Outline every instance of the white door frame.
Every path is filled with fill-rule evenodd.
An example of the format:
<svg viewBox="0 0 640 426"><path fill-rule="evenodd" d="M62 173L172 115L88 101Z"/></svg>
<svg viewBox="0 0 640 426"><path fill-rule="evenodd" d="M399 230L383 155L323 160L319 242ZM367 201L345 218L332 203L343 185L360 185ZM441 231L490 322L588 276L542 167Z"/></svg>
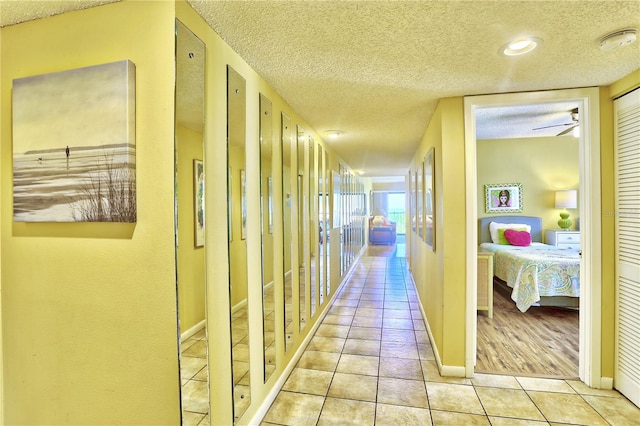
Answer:
<svg viewBox="0 0 640 426"><path fill-rule="evenodd" d="M467 377L473 376L476 359L477 293L477 198L476 141L475 110L483 108L525 105L535 103L576 102L580 110L579 168L580 172L579 199L582 256L580 268L580 313L579 378L591 388L601 388L603 384L601 378L601 244L600 133L599 88L582 88L549 91L473 96L464 98L465 128L466 214L467 271L465 368ZM603 386L611 387L606 380Z"/></svg>

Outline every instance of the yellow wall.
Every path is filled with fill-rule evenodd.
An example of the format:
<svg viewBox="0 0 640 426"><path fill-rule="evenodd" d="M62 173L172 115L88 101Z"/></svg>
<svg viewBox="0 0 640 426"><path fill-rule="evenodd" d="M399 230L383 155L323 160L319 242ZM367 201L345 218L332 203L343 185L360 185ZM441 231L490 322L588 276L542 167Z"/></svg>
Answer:
<svg viewBox="0 0 640 426"><path fill-rule="evenodd" d="M464 367L465 309L465 297L466 291L465 270L466 248L464 243L465 201L464 126L462 98L441 99L429 124L412 163L412 170L422 163L425 155L431 147L435 147L435 231L436 249L434 253L415 233L411 232L411 268L422 304L426 314L439 358L443 366L452 367Z"/></svg>
<svg viewBox="0 0 640 426"><path fill-rule="evenodd" d="M485 184L522 183L523 212L513 214L541 217L543 230L558 228L559 210L554 208L555 199L554 191L558 189L577 189L579 185L579 139L567 136L562 137L484 140L477 141L477 148L478 218L495 216L497 214L485 213ZM579 210L569 209L574 229L576 224L575 219L579 217Z"/></svg>
<svg viewBox="0 0 640 426"><path fill-rule="evenodd" d="M125 1L2 28L1 71L1 157L0 168L1 208L2 338L5 424L178 424L180 416L179 379L177 357L173 192L174 147L173 143L174 45L174 7L172 3ZM11 79L124 60L129 59L136 64L136 124L137 224L99 223L13 223L12 217Z"/></svg>
<svg viewBox="0 0 640 426"><path fill-rule="evenodd" d="M205 320L205 281L204 251L203 247L195 247L194 214L194 202L195 198L194 185L194 169L193 160L203 160L203 135L178 124L176 131L176 138L178 173L177 179L178 209L178 263L177 267L180 332L183 333Z"/></svg>

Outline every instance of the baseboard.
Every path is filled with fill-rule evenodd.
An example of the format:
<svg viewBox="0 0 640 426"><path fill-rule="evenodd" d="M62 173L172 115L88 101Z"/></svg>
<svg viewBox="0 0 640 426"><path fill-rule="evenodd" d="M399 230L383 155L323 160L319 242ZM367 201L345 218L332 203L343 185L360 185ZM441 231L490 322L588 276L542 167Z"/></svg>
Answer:
<svg viewBox="0 0 640 426"><path fill-rule="evenodd" d="M609 390L613 389L613 387L614 379L610 377L601 377L600 382L600 389L605 389Z"/></svg>
<svg viewBox="0 0 640 426"><path fill-rule="evenodd" d="M435 340L433 335L425 312L422 303L418 297L418 303L420 310L428 335L440 375L443 377L466 377L466 370L464 366L448 366L443 364L441 360ZM414 289L415 287L415 281L414 283Z"/></svg>
<svg viewBox="0 0 640 426"><path fill-rule="evenodd" d="M441 376L446 377L466 378L466 370L464 366L452 366L442 365L440 371Z"/></svg>
<svg viewBox="0 0 640 426"><path fill-rule="evenodd" d="M343 279L336 289L331 295L330 299L325 308L319 315L318 319L313 325L309 332L298 348L285 368L264 399L262 403L247 424L250 425L260 425L264 417L275 400L289 376L297 364L320 325L329 311L335 299L350 278L354 270L355 265L359 262L360 258L364 252L363 249L352 263L350 267L346 272Z"/></svg>
<svg viewBox="0 0 640 426"><path fill-rule="evenodd" d="M206 321L204 318L203 320L199 322L187 330L185 332L181 333L180 340L181 343L188 339L206 327Z"/></svg>
<svg viewBox="0 0 640 426"><path fill-rule="evenodd" d="M245 299L233 306L231 312L232 314L236 312L247 305L247 299Z"/></svg>

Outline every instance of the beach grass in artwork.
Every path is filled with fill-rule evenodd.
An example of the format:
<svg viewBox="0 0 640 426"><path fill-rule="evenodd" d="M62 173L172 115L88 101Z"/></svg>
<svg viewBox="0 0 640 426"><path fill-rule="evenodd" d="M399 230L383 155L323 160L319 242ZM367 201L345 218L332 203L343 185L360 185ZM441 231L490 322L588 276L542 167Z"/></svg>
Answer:
<svg viewBox="0 0 640 426"><path fill-rule="evenodd" d="M136 194L135 121L135 66L130 60L13 80L13 180L14 222L137 222Z"/></svg>

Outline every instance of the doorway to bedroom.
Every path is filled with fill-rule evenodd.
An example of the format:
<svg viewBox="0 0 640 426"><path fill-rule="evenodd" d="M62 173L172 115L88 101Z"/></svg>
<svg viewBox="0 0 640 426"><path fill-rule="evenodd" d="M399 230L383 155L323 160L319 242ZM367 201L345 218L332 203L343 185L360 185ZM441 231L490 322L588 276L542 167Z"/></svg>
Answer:
<svg viewBox="0 0 640 426"><path fill-rule="evenodd" d="M476 113L476 169L478 188L478 211L479 226L501 226L505 223L521 224L533 241L530 246L528 238L525 247L512 245L505 238L486 242L488 234L479 229L479 251L492 251L493 277L486 291L493 291L486 299L493 300L493 311L480 311L477 320L477 341L476 372L576 379L579 374L579 312L577 300L579 285L571 286L564 283L579 282L579 232L572 222L562 234L558 227L559 211L576 221L580 216L577 204L566 210L555 209L555 192L559 190L578 191L579 178L579 126L572 126L572 114L579 109L576 101L530 105L485 108ZM540 259L543 252L539 244L551 242L549 232L573 239L575 243L571 250L553 251L545 248L544 265L533 266L533 259ZM503 195L504 203L494 200L495 193ZM540 220L529 222L530 216ZM514 240L512 244L525 244Z"/></svg>
<svg viewBox="0 0 640 426"><path fill-rule="evenodd" d="M594 330L594 310L599 309L592 302L592 268L586 257L599 260L599 249L593 250L595 241L587 238L593 225L595 205L600 203L589 195L600 189L592 173L599 173L599 169L593 170L593 152L599 149L598 137L593 126L597 127L597 92L588 93L588 88L562 91L470 97L465 99L468 162L467 193L471 202L467 207L467 243L471 254L468 258L467 339L467 373L470 377L475 372L515 375L581 379L588 384L600 379L599 366L585 362L599 352L599 341ZM505 266L504 256L492 253L490 271L481 267L478 254L494 248L481 247L479 218L485 224L495 218L500 222L518 223L518 217L537 217L541 225L534 242L560 246L565 243L556 237L572 237L575 243L570 249L576 259L573 268L575 291L569 296L578 301L579 309L568 307L556 297L539 300L546 290L538 286L518 292L513 286L525 274L532 282L540 278L532 273L534 265L518 277L518 266ZM482 297L478 272L491 276L487 279L493 311L478 311ZM493 205L493 189L506 189L516 198L511 205ZM573 190L578 196L574 204L556 203L556 191ZM562 230L558 224L561 212L570 214L571 226ZM580 246L581 240L590 241L587 248Z"/></svg>

